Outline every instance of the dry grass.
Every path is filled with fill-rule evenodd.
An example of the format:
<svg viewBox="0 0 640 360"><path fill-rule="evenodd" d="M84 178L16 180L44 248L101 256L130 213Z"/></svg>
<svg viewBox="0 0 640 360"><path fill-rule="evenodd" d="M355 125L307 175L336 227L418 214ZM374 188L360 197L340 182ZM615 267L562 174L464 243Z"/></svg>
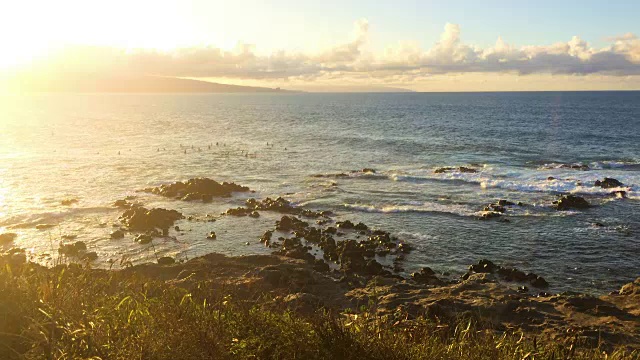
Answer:
<svg viewBox="0 0 640 360"><path fill-rule="evenodd" d="M476 330L470 320L447 326L438 325L426 320L381 319L365 309L356 315L332 314L320 311L314 314L301 315L282 309L275 309L269 299L243 299L231 291L215 292L204 282L190 291L161 282L152 282L133 273L100 272L83 269L78 266L59 266L52 270L29 264L15 268L3 264L0 270L0 359L13 359L465 359L640 359L640 355L620 349L605 353L600 350L582 348L570 339L564 342L539 343L516 334L505 334Z"/></svg>

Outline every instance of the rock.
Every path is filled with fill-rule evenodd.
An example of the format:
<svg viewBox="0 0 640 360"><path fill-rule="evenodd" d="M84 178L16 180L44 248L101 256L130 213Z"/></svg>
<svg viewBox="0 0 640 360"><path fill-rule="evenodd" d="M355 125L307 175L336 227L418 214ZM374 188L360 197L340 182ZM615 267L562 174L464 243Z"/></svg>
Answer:
<svg viewBox="0 0 640 360"><path fill-rule="evenodd" d="M501 206L512 206L516 205L516 204L510 201L504 199L500 199L499 201L498 199L498 205Z"/></svg>
<svg viewBox="0 0 640 360"><path fill-rule="evenodd" d="M572 169L577 170L586 171L590 169L588 165L584 164L563 164L558 168L567 169Z"/></svg>
<svg viewBox="0 0 640 360"><path fill-rule="evenodd" d="M256 218L260 217L260 214L256 211L252 211L249 215L249 217Z"/></svg>
<svg viewBox="0 0 640 360"><path fill-rule="evenodd" d="M36 227L36 229L40 230L44 230L52 228L56 226L55 224L37 224Z"/></svg>
<svg viewBox="0 0 640 360"><path fill-rule="evenodd" d="M116 230L112 232L111 233L110 235L111 239L120 239L124 238L125 235L123 231L121 230Z"/></svg>
<svg viewBox="0 0 640 360"><path fill-rule="evenodd" d="M303 229L309 226L308 223L293 217L289 216L284 216L278 221L276 221L276 229L281 231L285 231L298 230Z"/></svg>
<svg viewBox="0 0 640 360"><path fill-rule="evenodd" d="M0 234L0 245L7 244L12 242L17 238L17 234L15 233L2 233L4 234Z"/></svg>
<svg viewBox="0 0 640 360"><path fill-rule="evenodd" d="M185 201L202 200L200 201L209 202L215 197L230 197L233 192L249 192L250 188L238 184L225 182L221 183L208 178L194 178L183 182L178 182L162 185L158 187L144 189L143 191L166 197L179 198Z"/></svg>
<svg viewBox="0 0 640 360"><path fill-rule="evenodd" d="M480 273L490 273L494 272L499 268L491 261L486 259L481 259L477 264L469 266L469 270L473 272Z"/></svg>
<svg viewBox="0 0 640 360"><path fill-rule="evenodd" d="M82 256L82 260L90 261L94 261L97 260L98 256L96 252L87 252Z"/></svg>
<svg viewBox="0 0 640 360"><path fill-rule="evenodd" d="M619 191L614 191L609 194L612 195L616 197L617 198L622 199L627 197L627 192L622 190L617 190Z"/></svg>
<svg viewBox="0 0 640 360"><path fill-rule="evenodd" d="M246 201L247 215L257 217L253 212L259 215L256 211L272 211L286 214L297 215L312 218L327 217L331 214L327 212L320 212L299 208L294 206L287 200L281 197L275 199L267 198L261 201L251 198Z"/></svg>
<svg viewBox="0 0 640 360"><path fill-rule="evenodd" d="M175 221L185 218L181 213L175 210L170 210L159 208L147 209L141 206L128 208L120 217L121 222L130 230L137 231L148 231L158 229L168 229L173 226Z"/></svg>
<svg viewBox="0 0 640 360"><path fill-rule="evenodd" d="M536 276L535 279L534 279L530 281L531 285L537 288L547 288L549 287L549 283L543 278L540 276Z"/></svg>
<svg viewBox="0 0 640 360"><path fill-rule="evenodd" d="M634 281L634 282L626 284L619 290L619 295L633 295L640 294L640 277Z"/></svg>
<svg viewBox="0 0 640 360"><path fill-rule="evenodd" d="M461 166L456 168L450 167L444 167L438 168L433 172L436 173L445 173L457 171L461 173L477 173L477 170L472 168L466 167Z"/></svg>
<svg viewBox="0 0 640 360"><path fill-rule="evenodd" d="M557 179L556 178L551 176L550 175L547 179L548 181L552 181Z"/></svg>
<svg viewBox="0 0 640 360"><path fill-rule="evenodd" d="M612 178L609 178L605 177L602 181L598 180L596 180L594 186L596 186L601 187L606 189L610 188L614 188L624 186L621 182L616 179Z"/></svg>
<svg viewBox="0 0 640 360"><path fill-rule="evenodd" d="M207 239L214 240L218 239L217 238L217 236L215 232L215 231L211 231L207 236Z"/></svg>
<svg viewBox="0 0 640 360"><path fill-rule="evenodd" d="M148 244L152 242L153 238L151 235L147 234L137 234L139 235L135 236L134 241L142 245Z"/></svg>
<svg viewBox="0 0 640 360"><path fill-rule="evenodd" d="M113 204L114 207L123 208L128 208L134 205L125 199L119 199L121 200L116 200Z"/></svg>
<svg viewBox="0 0 640 360"><path fill-rule="evenodd" d="M367 262L364 270L367 275L378 275L382 273L383 271L383 267L379 262L374 259L372 259Z"/></svg>
<svg viewBox="0 0 640 360"><path fill-rule="evenodd" d="M166 266L167 265L172 265L175 263L175 259L171 257L165 256L166 257L161 257L157 259L157 263L160 265Z"/></svg>
<svg viewBox="0 0 640 360"><path fill-rule="evenodd" d="M78 200L76 199L65 199L61 201L61 205L65 206L69 206L73 204L78 203Z"/></svg>
<svg viewBox="0 0 640 360"><path fill-rule="evenodd" d="M502 213L495 211L482 211L480 215L480 219L484 220L496 218L502 216Z"/></svg>
<svg viewBox="0 0 640 360"><path fill-rule="evenodd" d="M427 267L423 267L419 272L415 272L411 274L411 278L415 281L419 283L431 285L439 285L445 283L438 279L435 273L431 268Z"/></svg>
<svg viewBox="0 0 640 360"><path fill-rule="evenodd" d="M585 209L590 207L590 204L583 198L578 196L572 195L563 195L560 199L553 202L557 210L561 211L573 209Z"/></svg>
<svg viewBox="0 0 640 360"><path fill-rule="evenodd" d="M365 168L360 171L363 173L376 173L376 170L375 170L371 168Z"/></svg>
<svg viewBox="0 0 640 360"><path fill-rule="evenodd" d="M81 241L79 241L72 244L60 244L58 251L60 254L70 256L79 256L81 252L85 252L87 248L85 243Z"/></svg>

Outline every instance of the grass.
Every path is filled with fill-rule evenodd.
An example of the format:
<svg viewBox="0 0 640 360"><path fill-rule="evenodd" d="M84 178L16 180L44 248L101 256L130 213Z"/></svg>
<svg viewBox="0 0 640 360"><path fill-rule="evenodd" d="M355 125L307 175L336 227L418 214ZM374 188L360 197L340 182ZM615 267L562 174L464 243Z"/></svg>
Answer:
<svg viewBox="0 0 640 360"><path fill-rule="evenodd" d="M323 311L299 314L273 305L272 299L260 294L251 296L236 294L231 288L215 290L206 280L192 285L189 290L163 282L149 280L131 271L123 272L90 270L72 265L47 269L31 264L13 266L0 262L0 359L302 359L620 359L640 359L639 354L621 349L605 353L598 349L584 348L570 338L564 341L543 343L516 333L499 333L476 329L470 320L448 325L436 324L426 319L382 318L365 309L354 314L334 314Z"/></svg>

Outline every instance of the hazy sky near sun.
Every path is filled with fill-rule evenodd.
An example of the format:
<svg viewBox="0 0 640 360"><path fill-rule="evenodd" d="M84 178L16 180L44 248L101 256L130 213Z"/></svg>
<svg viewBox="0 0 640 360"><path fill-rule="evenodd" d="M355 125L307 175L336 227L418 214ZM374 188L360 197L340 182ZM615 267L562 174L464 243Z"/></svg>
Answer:
<svg viewBox="0 0 640 360"><path fill-rule="evenodd" d="M144 74L214 79L226 82L299 88L320 85L376 85L397 86L420 90L477 90L490 85L512 89L577 88L640 88L640 2L636 1L463 1L351 1L239 0L231 1L61 0L55 1L7 0L0 7L0 68L9 69L28 66L56 71L124 71Z"/></svg>

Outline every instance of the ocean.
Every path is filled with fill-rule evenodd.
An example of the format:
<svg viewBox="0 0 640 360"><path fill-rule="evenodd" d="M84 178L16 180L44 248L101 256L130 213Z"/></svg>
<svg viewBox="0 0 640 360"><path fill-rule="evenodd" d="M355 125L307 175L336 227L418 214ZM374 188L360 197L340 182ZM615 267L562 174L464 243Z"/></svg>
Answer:
<svg viewBox="0 0 640 360"><path fill-rule="evenodd" d="M272 252L257 240L282 214L262 212L260 218L220 216L228 208L241 206L247 198L283 197L304 208L334 211L336 219L358 221L389 231L416 248L404 261L405 275L426 265L452 278L463 274L469 265L483 258L538 274L551 283L551 291L583 291L597 294L609 292L640 276L640 92L534 92L530 93L274 94L77 94L0 96L0 232L17 232L13 246L26 248L32 260L51 265L58 261L57 249L64 235L73 236L99 255L94 267L118 267L127 260L138 264L166 254L183 260L215 251L231 255L264 254ZM146 206L176 209L196 220L178 222L181 230L147 245L134 244L131 236L115 241L108 237L122 212L111 204L129 195ZM255 193L239 194L209 203L177 201L137 191L144 188L195 177L207 177L220 181L231 181L250 187ZM556 211L551 204L559 195L569 193L584 197L593 207L584 210ZM509 207L499 219L479 220L482 209L502 198L522 205ZM593 184L608 176L625 184L622 188L604 189ZM625 198L610 195L613 190L626 190ZM213 242L205 237L213 229L219 237ZM52 228L38 231L36 224L53 224ZM77 203L62 205L64 199L78 199ZM374 174L357 171L366 168L376 169ZM459 171L461 166L477 170L473 172ZM454 169L436 173L441 166Z"/></svg>

